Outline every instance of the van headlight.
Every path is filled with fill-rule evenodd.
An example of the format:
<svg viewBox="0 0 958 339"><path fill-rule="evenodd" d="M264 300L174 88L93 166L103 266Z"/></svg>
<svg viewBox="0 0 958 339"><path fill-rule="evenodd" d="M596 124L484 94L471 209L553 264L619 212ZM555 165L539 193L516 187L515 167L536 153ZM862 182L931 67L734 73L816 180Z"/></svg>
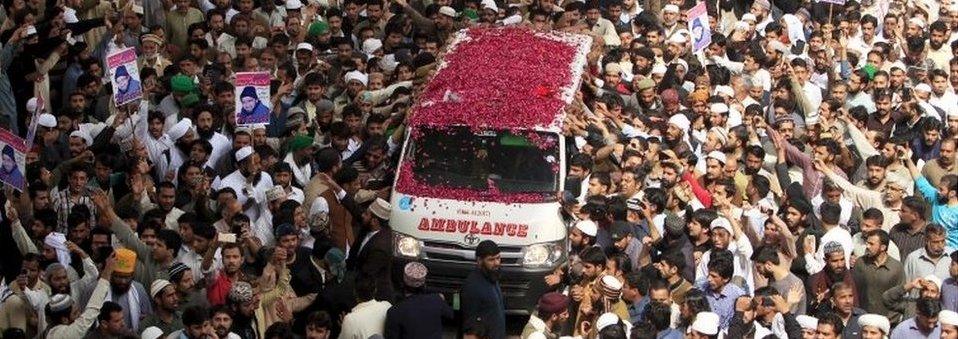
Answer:
<svg viewBox="0 0 958 339"><path fill-rule="evenodd" d="M525 247L523 253L523 266L532 268L539 267L552 267L564 257L564 249L561 241L559 242L536 244Z"/></svg>
<svg viewBox="0 0 958 339"><path fill-rule="evenodd" d="M417 239L413 237L397 233L396 234L396 249L397 255L408 258L419 259L422 253L422 242Z"/></svg>

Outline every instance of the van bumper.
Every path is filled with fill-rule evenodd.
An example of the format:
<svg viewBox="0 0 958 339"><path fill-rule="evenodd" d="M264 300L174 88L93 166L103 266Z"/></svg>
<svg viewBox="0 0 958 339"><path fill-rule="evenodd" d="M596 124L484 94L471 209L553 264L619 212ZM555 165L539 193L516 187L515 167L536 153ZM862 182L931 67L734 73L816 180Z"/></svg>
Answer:
<svg viewBox="0 0 958 339"><path fill-rule="evenodd" d="M503 294L506 313L510 314L531 315L538 302L538 298L547 291L548 287L545 283L545 276L553 272L555 268L538 268L534 269L511 266L502 266L499 283ZM466 263L426 260L421 261L428 269L428 274L426 280L426 289L442 293L448 302L455 307L458 299L458 294L468 275L477 268L476 263ZM399 260L404 264L410 260Z"/></svg>

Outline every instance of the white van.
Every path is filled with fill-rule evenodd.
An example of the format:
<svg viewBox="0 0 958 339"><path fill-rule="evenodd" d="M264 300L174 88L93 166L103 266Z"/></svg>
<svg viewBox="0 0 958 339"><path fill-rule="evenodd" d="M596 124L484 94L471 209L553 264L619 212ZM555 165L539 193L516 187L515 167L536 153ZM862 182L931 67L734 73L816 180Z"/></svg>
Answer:
<svg viewBox="0 0 958 339"><path fill-rule="evenodd" d="M514 28L464 30L459 32L446 54L441 65L414 107L391 198L392 209L390 223L395 234L395 256L400 263L412 260L422 261L429 269L427 286L447 294L455 305L456 295L466 276L476 268L475 247L482 240L493 240L500 246L502 259L500 282L507 310L512 313L528 313L546 288L543 278L566 260L566 229L559 212L558 192L562 190L566 167L566 147L562 132L565 106L570 103L579 87L591 41L587 36L559 33L544 33ZM470 91L497 91L530 87L494 78L509 75L495 70L517 67L517 59L533 59L527 53L547 50L560 54L540 57L563 61L568 69L551 70L568 76L536 88L554 86L555 90L536 90L553 109L537 114L550 114L530 120L551 122L545 124L511 125L500 118L516 108L503 100L487 100L478 105L469 100ZM452 72L460 72L469 69L487 78L464 89L448 84ZM528 67L521 77L507 81L538 81L542 67ZM485 111L457 122L445 115L459 109ZM475 57L465 58L456 53L475 53L476 49L490 49L491 58L473 64ZM540 77L556 79L554 73ZM505 98L516 93L501 93ZM511 57L514 51L522 56ZM436 101L443 101L439 110Z"/></svg>

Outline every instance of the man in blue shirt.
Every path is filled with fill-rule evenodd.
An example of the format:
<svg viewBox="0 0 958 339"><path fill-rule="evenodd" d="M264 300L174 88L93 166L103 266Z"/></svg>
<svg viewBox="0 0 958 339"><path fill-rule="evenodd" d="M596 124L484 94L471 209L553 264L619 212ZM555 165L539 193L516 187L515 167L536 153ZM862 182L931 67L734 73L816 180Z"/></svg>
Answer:
<svg viewBox="0 0 958 339"><path fill-rule="evenodd" d="M467 325L479 321L489 330L488 337L496 339L505 338L505 310L503 297L499 283L500 268L501 260L500 250L497 244L490 240L484 240L478 244L475 252L478 266L476 270L470 273L461 289L463 318Z"/></svg>
<svg viewBox="0 0 958 339"><path fill-rule="evenodd" d="M732 260L727 256L717 255L712 257L707 267L708 273L706 285L700 287L706 292L706 297L711 307L712 311L720 316L720 329L725 330L728 326L735 313L735 303L738 297L746 294L743 289L734 284L730 283L734 270Z"/></svg>
<svg viewBox="0 0 958 339"><path fill-rule="evenodd" d="M932 207L931 220L936 223L942 226L946 229L947 238L946 243L947 247L953 249L958 248L958 176L951 174L943 176L936 188L925 176L921 175L911 158L907 156L906 163L910 172L915 181L916 188Z"/></svg>
<svg viewBox="0 0 958 339"><path fill-rule="evenodd" d="M942 309L938 299L922 298L916 302L916 316L908 319L904 321L894 328L890 337L892 339L941 338L941 328L938 324L938 315Z"/></svg>

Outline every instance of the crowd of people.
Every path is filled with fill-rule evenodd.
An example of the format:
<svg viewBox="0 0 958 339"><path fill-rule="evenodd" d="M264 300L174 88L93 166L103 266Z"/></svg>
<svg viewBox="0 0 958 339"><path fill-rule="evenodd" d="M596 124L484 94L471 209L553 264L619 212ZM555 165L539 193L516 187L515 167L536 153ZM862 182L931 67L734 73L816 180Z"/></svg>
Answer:
<svg viewBox="0 0 958 339"><path fill-rule="evenodd" d="M3 148L0 238L0 328L3 338L439 338L454 332L468 338L503 338L521 327L521 338L910 338L958 338L958 94L958 3L942 0L845 1L721 0L706 3L709 27L688 27L693 0L573 0L163 0L5 0L0 11L0 126L31 144L22 156L10 144ZM566 107L563 133L568 146L565 185L557 195L568 232L567 260L543 279L549 291L538 298L524 327L505 315L498 244L486 239L475 248L476 266L453 301L431 289L427 265L395 260L389 200L409 116L457 30L505 26L591 35L593 44L576 98ZM271 98L259 98L251 86L236 95L237 72L269 72ZM107 55L130 46L137 51L136 70L108 67ZM269 111L268 124L237 124L237 102L251 115ZM115 96L143 98L118 105ZM698 51L693 47L705 36L710 41Z"/></svg>

